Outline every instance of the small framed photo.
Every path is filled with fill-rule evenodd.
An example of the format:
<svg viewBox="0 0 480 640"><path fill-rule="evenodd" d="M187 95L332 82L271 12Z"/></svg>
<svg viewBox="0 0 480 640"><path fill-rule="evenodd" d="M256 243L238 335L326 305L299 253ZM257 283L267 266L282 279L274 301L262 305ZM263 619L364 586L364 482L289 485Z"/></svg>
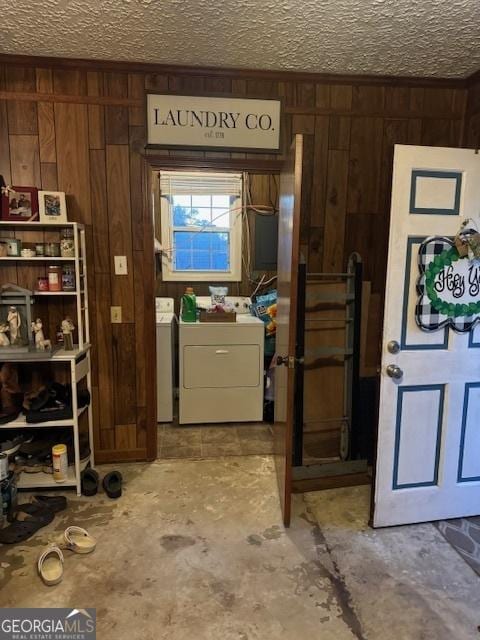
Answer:
<svg viewBox="0 0 480 640"><path fill-rule="evenodd" d="M43 191L39 191L38 195L39 201L40 223L62 223L67 222L66 200L64 192Z"/></svg>
<svg viewBox="0 0 480 640"><path fill-rule="evenodd" d="M25 187L14 186L2 189L1 206L1 220L6 221L25 222L38 221L39 216L38 195L38 189L33 187Z"/></svg>

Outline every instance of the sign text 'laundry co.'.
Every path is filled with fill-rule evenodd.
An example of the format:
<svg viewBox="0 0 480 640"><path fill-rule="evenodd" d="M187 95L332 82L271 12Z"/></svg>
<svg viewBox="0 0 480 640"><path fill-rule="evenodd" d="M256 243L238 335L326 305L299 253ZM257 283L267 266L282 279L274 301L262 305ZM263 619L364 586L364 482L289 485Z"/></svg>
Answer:
<svg viewBox="0 0 480 640"><path fill-rule="evenodd" d="M269 100L148 94L147 102L148 144L170 147L205 147L246 149L264 151L278 151L280 147L280 120L281 104L279 100Z"/></svg>

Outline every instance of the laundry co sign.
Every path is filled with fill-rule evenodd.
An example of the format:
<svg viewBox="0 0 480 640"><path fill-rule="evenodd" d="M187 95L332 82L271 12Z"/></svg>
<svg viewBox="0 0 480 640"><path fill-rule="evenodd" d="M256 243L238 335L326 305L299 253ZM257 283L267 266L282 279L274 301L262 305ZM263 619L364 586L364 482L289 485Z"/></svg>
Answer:
<svg viewBox="0 0 480 640"><path fill-rule="evenodd" d="M280 151L280 120L281 104L279 100L270 100L147 94L147 103L148 145L169 147L204 147L244 149L262 151Z"/></svg>

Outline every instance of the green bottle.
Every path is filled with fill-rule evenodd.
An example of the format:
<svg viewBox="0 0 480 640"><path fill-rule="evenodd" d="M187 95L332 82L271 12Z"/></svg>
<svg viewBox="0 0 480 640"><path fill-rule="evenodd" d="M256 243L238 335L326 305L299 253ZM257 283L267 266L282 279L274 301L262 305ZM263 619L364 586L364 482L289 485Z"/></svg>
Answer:
<svg viewBox="0 0 480 640"><path fill-rule="evenodd" d="M182 297L181 314L181 319L185 322L196 322L197 318L196 307L196 298L192 287L186 287L185 293Z"/></svg>

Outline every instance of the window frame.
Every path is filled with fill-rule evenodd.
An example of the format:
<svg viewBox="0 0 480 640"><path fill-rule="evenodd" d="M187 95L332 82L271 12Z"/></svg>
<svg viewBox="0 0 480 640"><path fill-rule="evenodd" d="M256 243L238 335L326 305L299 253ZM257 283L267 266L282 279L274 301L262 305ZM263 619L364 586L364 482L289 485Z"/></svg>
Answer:
<svg viewBox="0 0 480 640"><path fill-rule="evenodd" d="M240 282L242 278L242 219L242 196L233 197L229 210L236 209L230 216L231 223L229 228L221 227L212 227L207 229L203 227L195 226L178 227L173 224L173 206L167 195L160 194L161 225L162 263L162 281L193 282ZM173 237L175 231L211 233L227 232L230 237L230 255L229 263L230 267L228 271L212 270L178 270L174 268Z"/></svg>

